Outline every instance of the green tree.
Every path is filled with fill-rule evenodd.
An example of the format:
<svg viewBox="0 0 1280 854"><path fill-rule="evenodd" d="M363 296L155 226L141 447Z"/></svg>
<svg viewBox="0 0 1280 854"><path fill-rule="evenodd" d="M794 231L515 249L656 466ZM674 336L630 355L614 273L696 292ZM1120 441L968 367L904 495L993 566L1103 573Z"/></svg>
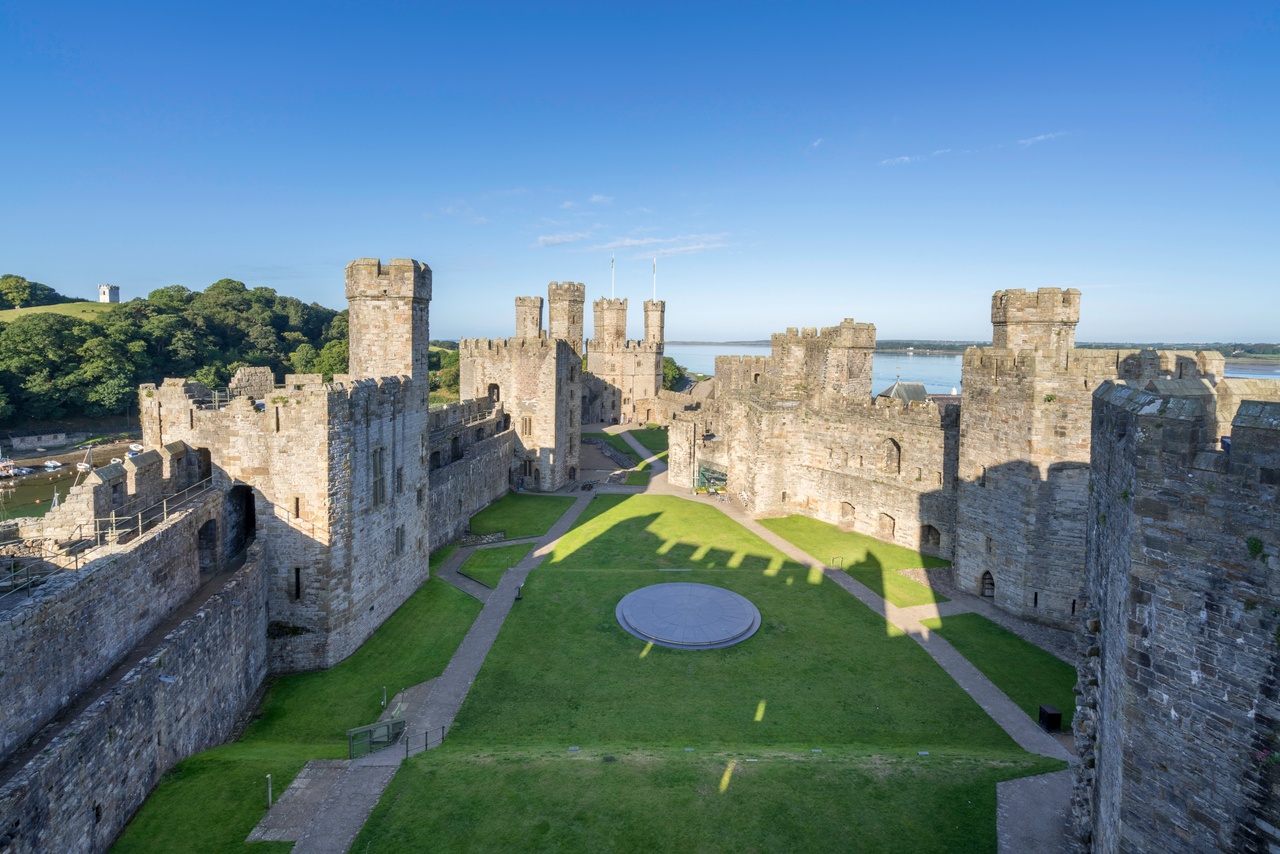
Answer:
<svg viewBox="0 0 1280 854"><path fill-rule="evenodd" d="M3 308L20 308L28 304L31 294L31 283L23 277L12 274L6 274L0 278L0 299L4 303Z"/></svg>
<svg viewBox="0 0 1280 854"><path fill-rule="evenodd" d="M673 357L663 357L663 380L662 387L666 390L677 390L684 387L688 380L686 368L676 363Z"/></svg>

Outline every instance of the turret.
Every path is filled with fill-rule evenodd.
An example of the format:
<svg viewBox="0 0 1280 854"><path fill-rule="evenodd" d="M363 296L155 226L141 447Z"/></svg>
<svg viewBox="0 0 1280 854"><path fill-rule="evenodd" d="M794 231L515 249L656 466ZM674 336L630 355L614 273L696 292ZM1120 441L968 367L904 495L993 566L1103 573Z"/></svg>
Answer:
<svg viewBox="0 0 1280 854"><path fill-rule="evenodd" d="M565 339L579 356L583 352L583 339L584 309L586 289L584 284L569 282L551 282L548 286L549 318L549 336L553 339Z"/></svg>
<svg viewBox="0 0 1280 854"><path fill-rule="evenodd" d="M427 265L411 259L392 259L384 265L376 257L353 260L346 268L346 293L349 304L349 374L353 379L395 376L426 377L428 368L429 338L428 320L433 274Z"/></svg>
<svg viewBox="0 0 1280 854"><path fill-rule="evenodd" d="M652 344L662 344L664 340L664 327L665 301L655 300L644 301L645 341Z"/></svg>
<svg viewBox="0 0 1280 854"><path fill-rule="evenodd" d="M598 347L623 347L626 341L626 322L628 303L627 299L602 299L593 302L594 318L594 331L593 342Z"/></svg>
<svg viewBox="0 0 1280 854"><path fill-rule="evenodd" d="M534 296L522 296L515 298L516 316L516 327L515 336L521 338L542 338L543 297Z"/></svg>
<svg viewBox="0 0 1280 854"><path fill-rule="evenodd" d="M1015 350L1038 350L1048 353L1058 353L1064 367L1067 352L1074 348L1075 329L1080 317L1080 292L1074 289L1043 288L1031 293L1021 289L994 292L992 300L993 347Z"/></svg>

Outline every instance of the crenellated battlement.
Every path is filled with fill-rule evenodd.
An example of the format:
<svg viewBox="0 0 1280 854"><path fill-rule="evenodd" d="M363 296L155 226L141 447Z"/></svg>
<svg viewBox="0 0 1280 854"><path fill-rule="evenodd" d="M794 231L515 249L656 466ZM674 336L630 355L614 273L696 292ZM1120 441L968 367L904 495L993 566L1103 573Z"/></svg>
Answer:
<svg viewBox="0 0 1280 854"><path fill-rule="evenodd" d="M366 298L403 297L429 301L432 297L432 272L426 264L410 259L391 259L385 265L378 258L362 258L351 261L346 267L346 294L348 301Z"/></svg>
<svg viewBox="0 0 1280 854"><path fill-rule="evenodd" d="M543 306L544 302L541 296L516 296L515 301L515 337L522 338L538 338L542 337Z"/></svg>
<svg viewBox="0 0 1280 854"><path fill-rule="evenodd" d="M1074 347L1075 328L1080 318L1080 291L1073 289L1042 288L1032 294L1020 289L994 292L992 299L993 346L997 348L1050 350L1060 352Z"/></svg>
<svg viewBox="0 0 1280 854"><path fill-rule="evenodd" d="M551 299L560 299L581 302L585 303L586 293L586 284L567 281L563 282L553 282L548 283L548 294Z"/></svg>
<svg viewBox="0 0 1280 854"><path fill-rule="evenodd" d="M554 353L558 344L557 339L512 337L505 339L491 339L487 338L471 339L464 339L459 342L460 358L481 358L510 351L529 353L539 352Z"/></svg>

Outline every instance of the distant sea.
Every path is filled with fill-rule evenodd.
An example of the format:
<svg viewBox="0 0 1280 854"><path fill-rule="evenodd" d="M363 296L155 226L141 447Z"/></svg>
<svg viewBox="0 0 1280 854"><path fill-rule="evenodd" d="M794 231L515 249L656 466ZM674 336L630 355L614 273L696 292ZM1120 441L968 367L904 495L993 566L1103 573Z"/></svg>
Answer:
<svg viewBox="0 0 1280 854"><path fill-rule="evenodd" d="M873 360L873 393L878 393L891 385L899 377L904 381L923 382L929 393L945 394L961 388L962 356L875 352ZM722 355L770 356L770 345L711 344L667 344L663 352L690 371L705 374L713 374L715 357ZM1280 380L1280 364L1272 364L1226 360L1226 375L1230 377L1273 379Z"/></svg>

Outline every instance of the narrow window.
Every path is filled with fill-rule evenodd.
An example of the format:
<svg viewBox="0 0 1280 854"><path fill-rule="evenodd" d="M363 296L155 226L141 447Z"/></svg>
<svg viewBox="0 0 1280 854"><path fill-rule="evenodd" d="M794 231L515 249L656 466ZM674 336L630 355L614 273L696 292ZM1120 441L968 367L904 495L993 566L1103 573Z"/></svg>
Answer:
<svg viewBox="0 0 1280 854"><path fill-rule="evenodd" d="M1076 601L1074 598L1071 603L1071 614L1074 616L1076 612Z"/></svg>
<svg viewBox="0 0 1280 854"><path fill-rule="evenodd" d="M301 597L301 568L295 566L294 571L294 597L295 601L299 601Z"/></svg>
<svg viewBox="0 0 1280 854"><path fill-rule="evenodd" d="M396 494L401 494L403 490L403 468L398 466L395 470L394 481L394 490Z"/></svg>
<svg viewBox="0 0 1280 854"><path fill-rule="evenodd" d="M293 514L295 518L300 517L300 497L295 496L293 500Z"/></svg>
<svg viewBox="0 0 1280 854"><path fill-rule="evenodd" d="M985 536L985 550L988 555L994 554L994 544L993 539L989 536Z"/></svg>
<svg viewBox="0 0 1280 854"><path fill-rule="evenodd" d="M1038 608L1038 592L1033 592L1033 607Z"/></svg>
<svg viewBox="0 0 1280 854"><path fill-rule="evenodd" d="M372 494L374 507L381 506L385 501L385 468L384 463L385 449L379 448L373 450L373 485Z"/></svg>
<svg viewBox="0 0 1280 854"><path fill-rule="evenodd" d="M420 486L416 491L416 500L417 506L421 507L424 502L424 489Z"/></svg>
<svg viewBox="0 0 1280 854"><path fill-rule="evenodd" d="M403 524L395 529L395 554L399 555L404 553L405 545L405 530Z"/></svg>
<svg viewBox="0 0 1280 854"><path fill-rule="evenodd" d="M275 432L280 432L280 409L278 406L274 408Z"/></svg>
<svg viewBox="0 0 1280 854"><path fill-rule="evenodd" d="M533 431L533 420L531 416L527 415L522 417L521 428L521 435L527 437L531 435Z"/></svg>

